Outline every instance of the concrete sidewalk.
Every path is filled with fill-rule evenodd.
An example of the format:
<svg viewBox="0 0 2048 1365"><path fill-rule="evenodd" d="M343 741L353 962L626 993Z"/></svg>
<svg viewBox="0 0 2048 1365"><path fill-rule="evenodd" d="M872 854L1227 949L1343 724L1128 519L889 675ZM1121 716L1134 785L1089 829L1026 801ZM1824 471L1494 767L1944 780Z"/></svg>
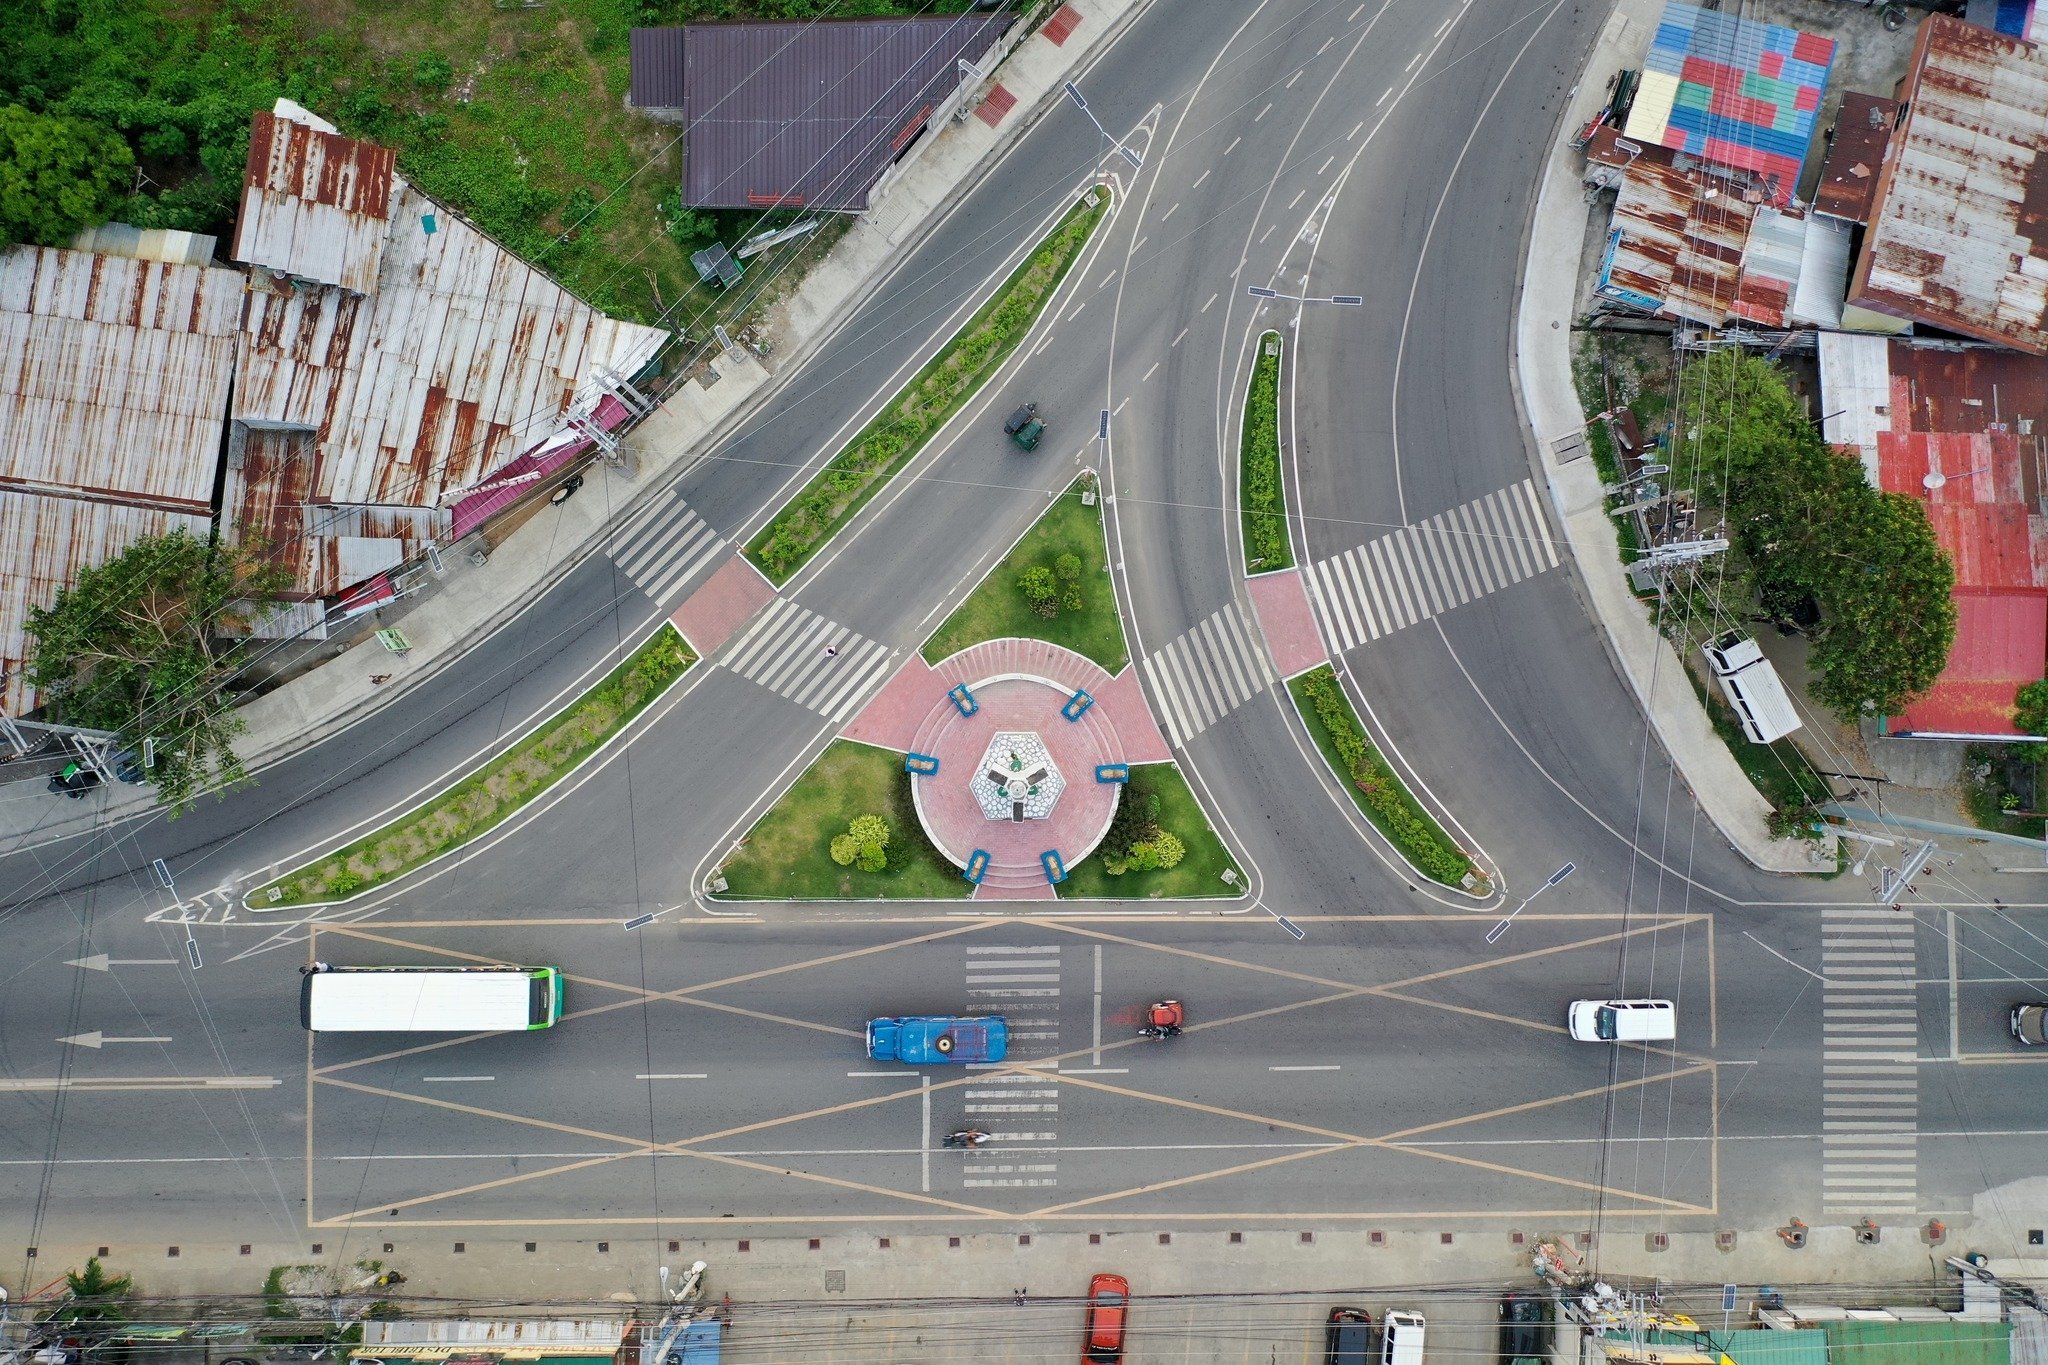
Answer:
<svg viewBox="0 0 2048 1365"><path fill-rule="evenodd" d="M1516 327L1513 373L1524 418L1536 443L1538 461L1593 612L1621 674L1633 689L1659 740L1699 805L1733 847L1758 868L1777 873L1813 873L1834 868L1834 844L1773 839L1765 824L1770 809L1714 731L1671 644L1660 636L1627 584L1599 476L1582 442L1586 424L1572 381L1570 345L1587 209L1580 184L1581 158L1568 146L1566 131L1588 123L1604 101L1605 75L1620 67L1640 67L1662 10L1662 0L1617 0L1560 123L1530 227Z"/></svg>
<svg viewBox="0 0 2048 1365"><path fill-rule="evenodd" d="M772 370L748 351L718 355L706 380L691 379L626 437L631 473L595 466L583 493L558 507L542 507L476 566L466 558L467 542L442 554L445 570L420 594L382 611L373 624L400 627L413 648L395 657L371 638L337 652L319 667L241 708L248 728L237 747L252 774L356 724L445 671L598 549L614 526L653 490L669 487L696 455L729 433L803 363L882 283L887 273L1044 113L1067 80L1133 22L1152 0L1069 0L997 66L958 118L933 131L886 177L875 204L777 307L769 329L779 342ZM80 832L108 819L139 813L155 803L148 787L115 786L74 801L58 797L0 802L0 849L14 849Z"/></svg>

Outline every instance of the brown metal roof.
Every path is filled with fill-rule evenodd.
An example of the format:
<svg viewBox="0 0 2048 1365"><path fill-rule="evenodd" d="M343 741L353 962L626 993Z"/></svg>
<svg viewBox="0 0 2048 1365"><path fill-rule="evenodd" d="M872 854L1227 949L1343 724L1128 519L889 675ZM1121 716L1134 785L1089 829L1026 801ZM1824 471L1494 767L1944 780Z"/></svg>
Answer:
<svg viewBox="0 0 2048 1365"><path fill-rule="evenodd" d="M1859 223L1867 223L1879 176L1900 111L1897 101L1850 90L1844 94L1823 164L1813 206L1815 212Z"/></svg>
<svg viewBox="0 0 2048 1365"><path fill-rule="evenodd" d="M339 136L331 126L282 100L279 112L260 111L255 114L232 258L364 294L375 289L392 205L396 153L373 143Z"/></svg>
<svg viewBox="0 0 2048 1365"><path fill-rule="evenodd" d="M237 271L36 247L0 249L0 484L203 515L211 508L243 283Z"/></svg>
<svg viewBox="0 0 2048 1365"><path fill-rule="evenodd" d="M1650 147L1629 166L1615 202L1610 231L1618 234L1602 284L1605 292L1652 306L1656 311L1715 327L1726 322L1737 297L1744 251L1757 205L1747 202L1738 187L1692 163L1686 170L1666 148Z"/></svg>
<svg viewBox="0 0 2048 1365"><path fill-rule="evenodd" d="M19 674L27 649L25 625L31 607L48 607L81 569L105 563L137 541L182 527L196 536L206 536L211 524L208 516L0 489L0 676L0 714L19 717L36 706L35 694Z"/></svg>
<svg viewBox="0 0 2048 1365"><path fill-rule="evenodd" d="M693 206L743 208L783 203L821 209L865 209L869 189L928 116L959 83L958 61L980 59L1016 18L1011 12L920 17L688 25L679 40L644 38L635 30L632 102L639 107L682 106L686 121L684 200Z"/></svg>
<svg viewBox="0 0 2048 1365"><path fill-rule="evenodd" d="M2048 352L2048 51L1939 14L1926 19L1916 41L1913 65L1899 93L1906 110L1878 180L1865 247L1852 280L1849 303L2037 353Z"/></svg>

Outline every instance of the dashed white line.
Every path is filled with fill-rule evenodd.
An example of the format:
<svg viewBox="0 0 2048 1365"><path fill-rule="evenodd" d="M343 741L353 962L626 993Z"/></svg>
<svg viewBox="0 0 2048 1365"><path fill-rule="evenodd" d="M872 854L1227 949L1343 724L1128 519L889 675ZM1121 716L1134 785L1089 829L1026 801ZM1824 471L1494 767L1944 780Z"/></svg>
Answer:
<svg viewBox="0 0 2048 1365"><path fill-rule="evenodd" d="M707 1075L703 1073L646 1073L636 1075L635 1079L642 1081L673 1080L690 1080L707 1079Z"/></svg>
<svg viewBox="0 0 2048 1365"><path fill-rule="evenodd" d="M1133 244L1132 251L1134 255L1140 249L1149 238L1142 236Z"/></svg>
<svg viewBox="0 0 2048 1365"><path fill-rule="evenodd" d="M1356 20L1366 7L1365 3L1361 3L1347 18L1347 22L1351 22Z"/></svg>
<svg viewBox="0 0 2048 1365"><path fill-rule="evenodd" d="M1334 36L1327 39L1317 50L1315 55L1320 56L1334 43Z"/></svg>
<svg viewBox="0 0 2048 1365"><path fill-rule="evenodd" d="M1265 115L1270 112L1274 106L1269 102L1254 119L1254 123L1262 120Z"/></svg>
<svg viewBox="0 0 2048 1365"><path fill-rule="evenodd" d="M1292 211L1299 203L1303 197L1305 197L1306 191L1302 190L1297 192L1296 196L1291 200L1286 211Z"/></svg>
<svg viewBox="0 0 2048 1365"><path fill-rule="evenodd" d="M1258 240L1260 244L1263 244L1276 228L1277 224L1268 227Z"/></svg>
<svg viewBox="0 0 2048 1365"><path fill-rule="evenodd" d="M1117 404L1113 410L1111 415L1115 416L1120 415L1124 408L1130 400L1127 398Z"/></svg>
<svg viewBox="0 0 2048 1365"><path fill-rule="evenodd" d="M852 1071L845 1074L850 1078L879 1078L907 1077L915 1073L901 1071Z"/></svg>
<svg viewBox="0 0 2048 1365"><path fill-rule="evenodd" d="M1330 166L1334 161L1334 154L1332 154L1319 168L1316 174L1319 177L1326 173Z"/></svg>
<svg viewBox="0 0 2048 1365"><path fill-rule="evenodd" d="M1160 219L1162 223L1172 217L1180 205L1176 201L1166 212Z"/></svg>
<svg viewBox="0 0 2048 1365"><path fill-rule="evenodd" d="M1129 1068L1065 1068L1058 1074L1065 1075L1115 1075L1128 1074Z"/></svg>
<svg viewBox="0 0 2048 1365"><path fill-rule="evenodd" d="M424 1082L491 1082L495 1080L495 1076L483 1075L429 1075L421 1077Z"/></svg>
<svg viewBox="0 0 2048 1365"><path fill-rule="evenodd" d="M1067 319L1076 318L1086 305L1086 300L1079 303L1066 314Z"/></svg>
<svg viewBox="0 0 2048 1365"><path fill-rule="evenodd" d="M1202 313L1206 313L1211 305L1217 300L1219 294L1213 293L1199 311Z"/></svg>
<svg viewBox="0 0 2048 1365"><path fill-rule="evenodd" d="M1098 288L1107 286L1118 274L1118 269L1112 268L1098 283Z"/></svg>
<svg viewBox="0 0 2048 1365"><path fill-rule="evenodd" d="M1155 361L1148 369L1141 378L1141 382L1148 382L1149 380L1159 367L1160 362Z"/></svg>
<svg viewBox="0 0 2048 1365"><path fill-rule="evenodd" d="M1191 189L1199 188L1202 183L1207 179L1212 172L1213 168L1206 168L1192 185Z"/></svg>
<svg viewBox="0 0 2048 1365"><path fill-rule="evenodd" d="M1456 21L1459 16L1455 9L1439 27L1433 36L1437 37L1441 37Z"/></svg>
<svg viewBox="0 0 2048 1365"><path fill-rule="evenodd" d="M1365 122L1361 121L1347 135L1346 141L1355 139L1362 130Z"/></svg>
<svg viewBox="0 0 2048 1365"><path fill-rule="evenodd" d="M1224 150L1222 155L1227 156L1241 143L1241 137L1234 137L1232 141Z"/></svg>
<svg viewBox="0 0 2048 1365"><path fill-rule="evenodd" d="M1375 108L1385 103L1388 98L1394 93L1394 87L1388 87L1376 103Z"/></svg>
<svg viewBox="0 0 2048 1365"><path fill-rule="evenodd" d="M1292 88L1301 78L1305 72L1305 68L1298 71L1291 77L1283 88Z"/></svg>
<svg viewBox="0 0 2048 1365"><path fill-rule="evenodd" d="M1323 1065L1297 1065L1269 1066L1269 1071L1280 1072L1313 1072L1341 1070L1341 1066L1333 1063Z"/></svg>
<svg viewBox="0 0 2048 1365"><path fill-rule="evenodd" d="M1184 338L1188 335L1189 329L1184 327L1170 344L1170 348L1176 348Z"/></svg>
<svg viewBox="0 0 2048 1365"><path fill-rule="evenodd" d="M1426 49L1424 50L1418 50L1407 66L1406 70L1411 73L1415 68L1423 59L1426 54Z"/></svg>

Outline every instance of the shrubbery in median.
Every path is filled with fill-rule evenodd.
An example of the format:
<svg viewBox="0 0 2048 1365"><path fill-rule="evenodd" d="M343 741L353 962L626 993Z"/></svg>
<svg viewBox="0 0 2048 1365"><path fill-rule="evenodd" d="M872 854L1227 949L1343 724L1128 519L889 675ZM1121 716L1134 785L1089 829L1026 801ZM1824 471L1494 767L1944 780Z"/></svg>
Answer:
<svg viewBox="0 0 2048 1365"><path fill-rule="evenodd" d="M1266 572L1292 566L1278 434L1277 403L1280 372L1280 335L1269 331L1260 337L1258 353L1243 415L1240 476L1241 521L1247 572Z"/></svg>

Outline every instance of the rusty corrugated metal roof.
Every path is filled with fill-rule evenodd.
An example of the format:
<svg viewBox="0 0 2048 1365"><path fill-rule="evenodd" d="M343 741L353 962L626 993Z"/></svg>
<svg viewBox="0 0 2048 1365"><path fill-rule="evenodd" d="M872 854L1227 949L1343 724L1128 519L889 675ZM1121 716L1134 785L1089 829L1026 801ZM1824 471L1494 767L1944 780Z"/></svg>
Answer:
<svg viewBox="0 0 2048 1365"><path fill-rule="evenodd" d="M1807 224L1800 214L1759 206L1747 236L1741 262L1737 294L1730 311L1733 316L1768 327L1783 327L1799 275Z"/></svg>
<svg viewBox="0 0 2048 1365"><path fill-rule="evenodd" d="M260 530L294 569L301 592L326 593L357 565L396 551L342 542L385 539L416 550L421 519L350 526L335 509L440 509L448 494L475 483L558 429L570 407L643 367L666 333L603 315L394 174L389 219L380 222L379 276L361 291L256 272L246 299L233 402L241 464L230 468L225 510L232 534ZM285 441L277 428L305 432L307 441ZM429 213L436 230L422 230Z"/></svg>
<svg viewBox="0 0 2048 1365"><path fill-rule="evenodd" d="M1879 178L1867 240L1848 295L1852 304L2037 353L2048 351L2048 135L2048 51L1938 14L1926 18L1916 42L1913 66L1900 91L1906 110Z"/></svg>
<svg viewBox="0 0 2048 1365"><path fill-rule="evenodd" d="M643 108L681 103L686 121L684 200L692 206L743 208L783 203L830 210L863 210L870 188L936 105L959 84L958 60L979 60L1017 17L1008 11L904 18L696 24L683 27L681 43L635 37L632 103Z"/></svg>
<svg viewBox="0 0 2048 1365"><path fill-rule="evenodd" d="M1813 206L1815 212L1859 223L1867 223L1883 163L1901 109L1897 101L1856 91L1845 91L1821 170Z"/></svg>
<svg viewBox="0 0 2048 1365"><path fill-rule="evenodd" d="M181 527L202 538L210 530L210 516L0 489L0 715L19 716L34 708L36 695L19 673L27 651L25 624L31 607L48 607L81 569L107 562L136 542Z"/></svg>
<svg viewBox="0 0 2048 1365"><path fill-rule="evenodd" d="M243 281L234 271L38 247L0 249L0 483L167 510L207 513L211 509Z"/></svg>
<svg viewBox="0 0 2048 1365"><path fill-rule="evenodd" d="M1601 292L1633 302L1649 301L1654 310L1714 327L1726 322L1737 294L1743 253L1756 209L1732 184L1694 164L1685 169L1668 149L1650 147L1629 166L1617 197L1612 216L1610 258L1602 273Z"/></svg>
<svg viewBox="0 0 2048 1365"><path fill-rule="evenodd" d="M396 152L369 142L347 138L288 101L280 101L279 112L259 111L255 116L232 258L304 279L366 293L376 289L392 210Z"/></svg>

